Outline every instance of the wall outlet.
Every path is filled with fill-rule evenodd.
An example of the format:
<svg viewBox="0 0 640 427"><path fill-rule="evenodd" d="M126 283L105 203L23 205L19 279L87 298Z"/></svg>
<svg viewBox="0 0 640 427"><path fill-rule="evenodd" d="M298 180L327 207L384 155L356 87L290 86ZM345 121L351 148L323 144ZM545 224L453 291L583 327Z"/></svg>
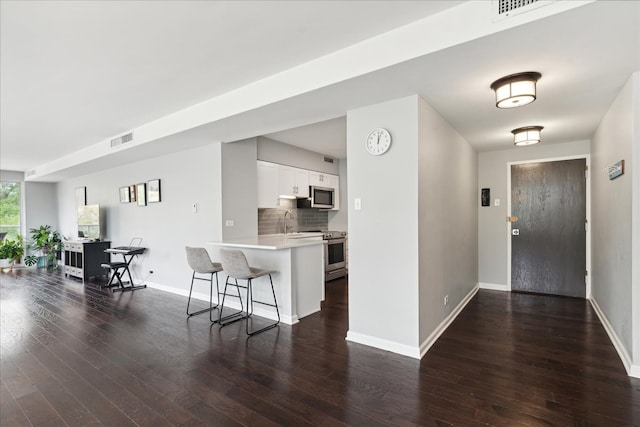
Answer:
<svg viewBox="0 0 640 427"><path fill-rule="evenodd" d="M444 302L443 300L444 306L447 306L449 301L449 299L448 295L445 295L444 298Z"/></svg>
<svg viewBox="0 0 640 427"><path fill-rule="evenodd" d="M361 210L361 199L359 198L355 198L354 201L354 210Z"/></svg>
<svg viewBox="0 0 640 427"><path fill-rule="evenodd" d="M500 199L495 199L494 202L494 206L498 207L498 205L499 207L501 203Z"/></svg>
<svg viewBox="0 0 640 427"><path fill-rule="evenodd" d="M198 204L194 202L195 203L192 203L191 209L193 213L197 213L198 209Z"/></svg>
<svg viewBox="0 0 640 427"><path fill-rule="evenodd" d="M226 220L225 222L225 226L230 227L234 226L234 221L232 220Z"/></svg>

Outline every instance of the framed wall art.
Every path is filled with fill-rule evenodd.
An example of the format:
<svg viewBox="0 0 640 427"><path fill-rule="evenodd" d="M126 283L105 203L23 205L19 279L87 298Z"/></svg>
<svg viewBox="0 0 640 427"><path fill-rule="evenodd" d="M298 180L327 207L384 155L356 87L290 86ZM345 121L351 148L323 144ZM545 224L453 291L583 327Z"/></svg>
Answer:
<svg viewBox="0 0 640 427"><path fill-rule="evenodd" d="M145 206L147 205L146 198L146 184L144 183L140 183L136 185L137 192L136 190L136 192L137 202L138 206Z"/></svg>
<svg viewBox="0 0 640 427"><path fill-rule="evenodd" d="M86 187L79 187L75 188L75 197L76 209L81 206L87 205L86 204Z"/></svg>
<svg viewBox="0 0 640 427"><path fill-rule="evenodd" d="M119 191L120 201L122 203L130 203L130 190L128 186L124 187L120 187Z"/></svg>
<svg viewBox="0 0 640 427"><path fill-rule="evenodd" d="M160 179L155 179L147 181L147 199L148 203L156 203L161 201L161 188Z"/></svg>
<svg viewBox="0 0 640 427"><path fill-rule="evenodd" d="M136 202L137 199L136 194L136 186L134 185L130 185L129 188L130 198L130 202Z"/></svg>

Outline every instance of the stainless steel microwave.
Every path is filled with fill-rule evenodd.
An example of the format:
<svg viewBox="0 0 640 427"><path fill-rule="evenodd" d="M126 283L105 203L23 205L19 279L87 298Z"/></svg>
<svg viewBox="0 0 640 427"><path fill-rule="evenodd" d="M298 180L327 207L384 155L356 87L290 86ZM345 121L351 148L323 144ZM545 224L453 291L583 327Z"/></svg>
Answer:
<svg viewBox="0 0 640 427"><path fill-rule="evenodd" d="M319 187L310 185L309 190L310 197L307 199L298 199L297 204L297 208L308 208L331 209L334 207L335 201L335 190L332 188Z"/></svg>

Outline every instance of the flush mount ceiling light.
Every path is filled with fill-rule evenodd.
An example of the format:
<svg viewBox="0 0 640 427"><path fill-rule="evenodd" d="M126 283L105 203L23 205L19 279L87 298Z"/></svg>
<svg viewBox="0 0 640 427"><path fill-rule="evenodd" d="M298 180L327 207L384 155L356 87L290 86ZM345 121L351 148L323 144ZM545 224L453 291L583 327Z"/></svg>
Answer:
<svg viewBox="0 0 640 427"><path fill-rule="evenodd" d="M541 138L540 134L543 127L541 126L528 126L515 129L511 131L514 136L514 144L517 146L523 146L536 144L540 142Z"/></svg>
<svg viewBox="0 0 640 427"><path fill-rule="evenodd" d="M502 77L491 84L491 89L495 91L496 97L496 107L505 109L517 107L529 104L536 99L536 82L542 75L537 72L523 72Z"/></svg>

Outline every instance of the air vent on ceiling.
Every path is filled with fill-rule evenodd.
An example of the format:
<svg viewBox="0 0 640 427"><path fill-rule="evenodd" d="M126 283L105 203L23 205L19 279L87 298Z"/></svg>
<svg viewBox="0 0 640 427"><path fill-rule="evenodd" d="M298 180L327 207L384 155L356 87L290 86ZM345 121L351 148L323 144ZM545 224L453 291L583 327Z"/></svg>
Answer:
<svg viewBox="0 0 640 427"><path fill-rule="evenodd" d="M26 175L27 177L32 176L36 174L36 170L34 169L26 171Z"/></svg>
<svg viewBox="0 0 640 427"><path fill-rule="evenodd" d="M494 21L524 13L542 6L550 4L557 0L492 0L493 18Z"/></svg>
<svg viewBox="0 0 640 427"><path fill-rule="evenodd" d="M326 157L325 155L324 160L325 162L333 164L334 163L334 159L329 157Z"/></svg>
<svg viewBox="0 0 640 427"><path fill-rule="evenodd" d="M111 147L113 148L129 142L133 140L133 133L131 132L116 138L112 139L111 140Z"/></svg>

